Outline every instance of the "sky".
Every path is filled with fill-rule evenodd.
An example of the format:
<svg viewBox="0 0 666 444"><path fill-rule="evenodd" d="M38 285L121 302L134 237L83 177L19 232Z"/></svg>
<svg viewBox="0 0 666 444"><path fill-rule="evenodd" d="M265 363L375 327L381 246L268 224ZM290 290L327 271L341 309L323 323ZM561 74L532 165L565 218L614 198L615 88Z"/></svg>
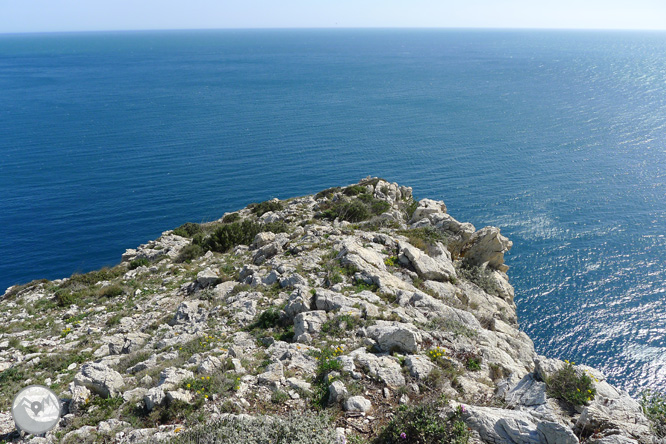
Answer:
<svg viewBox="0 0 666 444"><path fill-rule="evenodd" d="M262 28L348 28L371 27L448 28L452 27L473 28L656 29L666 29L666 0L399 0L140 0L0 0L0 33L114 30L185 29Z"/></svg>

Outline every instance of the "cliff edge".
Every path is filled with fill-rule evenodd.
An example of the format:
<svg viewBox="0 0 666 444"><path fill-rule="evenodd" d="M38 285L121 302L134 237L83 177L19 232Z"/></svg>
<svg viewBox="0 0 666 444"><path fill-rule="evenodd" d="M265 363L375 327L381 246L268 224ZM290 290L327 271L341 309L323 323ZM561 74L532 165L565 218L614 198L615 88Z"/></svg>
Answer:
<svg viewBox="0 0 666 444"><path fill-rule="evenodd" d="M0 301L0 441L41 443L62 442L298 442L321 443L403 442L617 444L660 442L636 400L607 383L603 374L593 368L538 356L529 337L518 328L513 290L503 256L513 244L494 227L477 228L451 218L443 201L413 199L411 188L369 177L356 184L328 189L315 195L256 203L209 224L185 224L140 247L126 251L119 266L55 281L37 281L8 289ZM19 389L30 384L49 385L61 399L63 415L57 427L41 438L16 432L9 406Z"/></svg>

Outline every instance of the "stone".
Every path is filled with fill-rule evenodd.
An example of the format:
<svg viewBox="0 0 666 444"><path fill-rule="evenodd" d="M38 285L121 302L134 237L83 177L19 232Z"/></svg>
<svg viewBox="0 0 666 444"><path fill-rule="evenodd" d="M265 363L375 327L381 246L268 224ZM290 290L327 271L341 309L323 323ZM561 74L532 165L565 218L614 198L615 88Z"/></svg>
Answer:
<svg viewBox="0 0 666 444"><path fill-rule="evenodd" d="M256 235L252 244L251 248L257 249L269 244L275 240L276 235L271 232L261 232Z"/></svg>
<svg viewBox="0 0 666 444"><path fill-rule="evenodd" d="M152 411L155 407L163 404L166 400L166 395L163 389L159 387L156 387L149 389L143 398L145 406L148 411Z"/></svg>
<svg viewBox="0 0 666 444"><path fill-rule="evenodd" d="M163 390L167 390L172 389L180 385L185 379L189 379L194 378L194 375L191 371L183 369L173 367L169 367L161 371L160 375L160 379L157 386Z"/></svg>
<svg viewBox="0 0 666 444"><path fill-rule="evenodd" d="M294 337L299 342L298 338L305 334L310 334L310 335L319 333L324 322L326 322L327 318L326 312L322 310L315 311L312 311L300 313L294 317Z"/></svg>
<svg viewBox="0 0 666 444"><path fill-rule="evenodd" d="M365 369L369 376L378 379L386 384L390 387L396 388L405 385L406 381L402 372L402 368L397 359L389 356L376 356L365 351L365 349L361 348L350 353L354 358L361 368Z"/></svg>
<svg viewBox="0 0 666 444"><path fill-rule="evenodd" d="M547 403L546 384L535 379L533 374L528 374L513 388L505 395L505 400L510 407L524 406L531 407L541 405Z"/></svg>
<svg viewBox="0 0 666 444"><path fill-rule="evenodd" d="M201 362L198 366L197 371L200 374L212 374L218 369L222 367L222 363L220 359L214 356L209 356L204 359Z"/></svg>
<svg viewBox="0 0 666 444"><path fill-rule="evenodd" d="M404 323L384 321L377 321L377 324L372 326L367 329L368 336L376 341L381 349L388 352L392 352L396 351L406 353L417 353L419 350L419 345L422 340L422 335L413 325Z"/></svg>
<svg viewBox="0 0 666 444"><path fill-rule="evenodd" d="M438 201L430 199L423 199L419 201L418 205L413 214L410 221L412 223L423 219L428 217L433 214L446 213L447 209L443 201Z"/></svg>
<svg viewBox="0 0 666 444"><path fill-rule="evenodd" d="M299 285L303 286L307 286L307 280L297 273L295 273L287 277L280 279L280 287L285 288L295 287Z"/></svg>
<svg viewBox="0 0 666 444"><path fill-rule="evenodd" d="M312 296L309 291L308 287L298 286L294 290L290 295L284 310L288 318L291 320L299 313L310 311L312 307Z"/></svg>
<svg viewBox="0 0 666 444"><path fill-rule="evenodd" d="M500 234L499 228L489 226L475 232L465 244L461 252L464 262L472 266L489 267L504 272L508 271L508 267L504 263L504 254L512 248L512 242Z"/></svg>
<svg viewBox="0 0 666 444"><path fill-rule="evenodd" d="M344 403L344 411L367 413L372 407L371 401L362 396L354 396L347 399Z"/></svg>
<svg viewBox="0 0 666 444"><path fill-rule="evenodd" d="M561 424L550 421L542 420L534 416L529 412L487 407L465 406L463 418L468 427L478 432L483 442L510 444L579 444L578 439L571 429Z"/></svg>
<svg viewBox="0 0 666 444"><path fill-rule="evenodd" d="M71 400L69 404L69 412L77 415L88 402L91 396L91 391L84 386L73 385L70 388L71 396Z"/></svg>
<svg viewBox="0 0 666 444"><path fill-rule="evenodd" d="M206 268L198 273L196 279L197 284L203 288L205 288L217 284L219 280L219 276L218 273L210 268Z"/></svg>
<svg viewBox="0 0 666 444"><path fill-rule="evenodd" d="M110 434L114 431L127 428L131 426L130 423L113 418L99 423L97 429L97 433L106 435Z"/></svg>
<svg viewBox="0 0 666 444"><path fill-rule="evenodd" d="M408 355L405 359L405 364L409 370L410 375L420 380L425 379L435 367L435 364L428 357L417 355Z"/></svg>
<svg viewBox="0 0 666 444"><path fill-rule="evenodd" d="M191 403L193 396L191 392L181 389L176 390L171 390L166 393L166 398L168 403L171 403L175 401L178 401L186 403Z"/></svg>
<svg viewBox="0 0 666 444"><path fill-rule="evenodd" d="M257 376L257 380L260 384L271 385L276 386L280 384L284 381L284 366L279 362L273 362L267 366L266 371L258 375Z"/></svg>
<svg viewBox="0 0 666 444"><path fill-rule="evenodd" d="M195 300L191 301L185 301L180 303L172 320L169 321L169 325L182 325L194 323L201 323L205 321L207 317L207 313L200 302L202 301Z"/></svg>
<svg viewBox="0 0 666 444"><path fill-rule="evenodd" d="M123 392L123 397L124 401L129 402L136 402L144 398L148 391L148 389L143 387L139 387L134 389Z"/></svg>
<svg viewBox="0 0 666 444"><path fill-rule="evenodd" d="M103 364L99 363L85 363L75 376L74 381L76 385L84 386L93 392L104 398L113 397L119 394L124 385L123 377L118 372Z"/></svg>
<svg viewBox="0 0 666 444"><path fill-rule="evenodd" d="M342 401L348 396L348 392L343 382L338 380L330 384L328 388L329 393L328 402L330 404L334 404Z"/></svg>
<svg viewBox="0 0 666 444"><path fill-rule="evenodd" d="M456 278L456 272L447 250L439 242L436 246L436 254L432 257L421 250L406 242L400 242L400 253L407 257L420 277L425 280L444 281L449 281Z"/></svg>

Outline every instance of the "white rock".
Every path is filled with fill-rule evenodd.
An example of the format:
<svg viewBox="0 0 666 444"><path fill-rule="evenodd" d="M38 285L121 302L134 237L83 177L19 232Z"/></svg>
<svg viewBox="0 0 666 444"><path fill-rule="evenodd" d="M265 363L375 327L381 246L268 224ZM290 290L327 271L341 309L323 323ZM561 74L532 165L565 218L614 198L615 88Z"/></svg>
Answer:
<svg viewBox="0 0 666 444"><path fill-rule="evenodd" d="M347 399L344 403L344 410L354 412L361 412L365 413L369 411L372 407L371 401L362 396L354 396Z"/></svg>
<svg viewBox="0 0 666 444"><path fill-rule="evenodd" d="M405 364L409 370L411 376L415 377L418 379L422 379L426 378L435 367L432 361L428 358L424 356L416 355L410 355L405 358Z"/></svg>
<svg viewBox="0 0 666 444"><path fill-rule="evenodd" d="M408 324L396 322L378 321L377 324L372 326L367 329L367 333L369 337L377 341L380 348L385 351L390 352L396 351L407 353L417 353L419 350L419 345L422 340L422 335L412 324Z"/></svg>
<svg viewBox="0 0 666 444"><path fill-rule="evenodd" d="M311 335L316 334L320 331L323 324L327 319L326 311L321 310L313 311L300 313L294 317L294 337L297 341L300 336L304 334L309 334Z"/></svg>
<svg viewBox="0 0 666 444"><path fill-rule="evenodd" d="M214 285L218 282L219 278L218 273L210 268L206 268L197 274L196 281L200 286L205 288L209 286Z"/></svg>
<svg viewBox="0 0 666 444"><path fill-rule="evenodd" d="M163 389L159 387L156 387L149 389L143 398L147 411L152 411L155 407L163 404L166 399L166 395Z"/></svg>
<svg viewBox="0 0 666 444"><path fill-rule="evenodd" d="M113 397L119 394L124 385L123 377L117 372L104 364L98 363L87 363L82 366L79 372L75 376L74 381L76 385L84 386L90 390L105 398Z"/></svg>
<svg viewBox="0 0 666 444"><path fill-rule="evenodd" d="M468 241L463 245L462 254L465 262L474 266L485 266L505 272L509 269L504 263L504 253L510 250L513 243L501 234L499 228L493 227L485 227L474 233Z"/></svg>
<svg viewBox="0 0 666 444"><path fill-rule="evenodd" d="M338 380L333 382L333 383L329 385L329 391L328 404L334 404L342 401L348 396L348 392L343 382Z"/></svg>

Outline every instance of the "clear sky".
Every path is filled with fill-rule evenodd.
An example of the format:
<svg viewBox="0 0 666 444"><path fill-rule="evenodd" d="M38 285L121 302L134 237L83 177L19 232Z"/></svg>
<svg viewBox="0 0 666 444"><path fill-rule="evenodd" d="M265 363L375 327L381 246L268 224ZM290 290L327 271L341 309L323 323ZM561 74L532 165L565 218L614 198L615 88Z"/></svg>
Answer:
<svg viewBox="0 0 666 444"><path fill-rule="evenodd" d="M144 0L0 0L0 33L64 31L219 28L386 27L459 27L515 28L655 29L666 29L666 0L399 0Z"/></svg>

